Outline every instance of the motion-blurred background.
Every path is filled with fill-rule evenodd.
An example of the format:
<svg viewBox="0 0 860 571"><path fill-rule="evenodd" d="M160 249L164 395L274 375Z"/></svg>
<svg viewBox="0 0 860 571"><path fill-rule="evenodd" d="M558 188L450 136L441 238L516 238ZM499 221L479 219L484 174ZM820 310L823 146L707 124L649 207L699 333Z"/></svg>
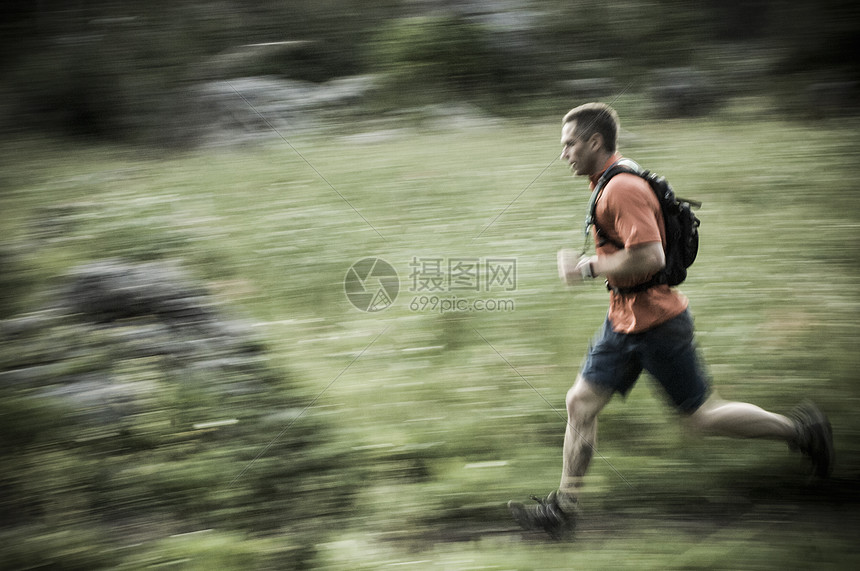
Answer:
<svg viewBox="0 0 860 571"><path fill-rule="evenodd" d="M857 443L860 198L855 181L858 138L858 6L846 1L400 1L168 2L12 0L0 6L0 449L0 566L4 569L380 569L691 569L857 568L859 447ZM839 459L831 482L812 481L801 458L773 443L700 440L684 432L645 376L627 400L612 402L601 418L600 452L589 477L577 539L563 545L518 532L506 514L505 501L552 490L559 478L565 392L606 309L606 292L598 286L568 291L556 279L555 250L579 245L588 187L556 163L561 118L568 109L594 99L613 104L622 116L621 151L670 179L679 195L702 200L702 251L682 289L690 297L703 353L720 394L786 413L803 398L815 400L833 421ZM399 276L399 289L366 271L379 258ZM356 287L367 287L372 310L350 303Z"/></svg>
<svg viewBox="0 0 860 571"><path fill-rule="evenodd" d="M362 101L361 111L377 112L459 101L511 115L558 109L575 100L616 97L623 92L647 93L664 116L704 115L738 95L770 94L786 114L809 116L840 114L857 105L857 8L849 2L798 2L771 0L682 2L670 1L481 2L411 1L151 2L140 4L106 1L44 2L4 2L2 18L3 117L7 125L89 136L100 140L192 144L216 123L254 119L236 99L228 81L247 77L249 93L274 105L274 119L318 105Z"/></svg>

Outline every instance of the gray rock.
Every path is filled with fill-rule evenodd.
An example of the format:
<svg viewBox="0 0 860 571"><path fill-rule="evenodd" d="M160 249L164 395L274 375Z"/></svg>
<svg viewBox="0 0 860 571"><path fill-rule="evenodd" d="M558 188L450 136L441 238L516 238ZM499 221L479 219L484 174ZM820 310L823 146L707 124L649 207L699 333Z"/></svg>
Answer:
<svg viewBox="0 0 860 571"><path fill-rule="evenodd" d="M244 77L206 82L193 89L194 96L198 101L198 123L205 126L204 142L215 143L227 140L239 141L286 136L297 131L305 131L317 126L325 111L355 104L372 91L375 85L375 78L370 75L340 78L322 83L272 77Z"/></svg>
<svg viewBox="0 0 860 571"><path fill-rule="evenodd" d="M129 264L114 260L108 260L85 265L74 269L70 275L70 282L62 295L62 301L72 312L81 313L97 321L112 321L118 319L155 315L168 319L178 319L188 321L204 321L212 317L211 303L206 298L205 291L191 284L189 277L175 265L161 263Z"/></svg>
<svg viewBox="0 0 860 571"><path fill-rule="evenodd" d="M682 68L670 68L658 70L653 74L652 83L649 92L659 114L668 117L687 117L704 115L713 109L717 101L716 90L707 75L700 71L693 68L686 67Z"/></svg>
<svg viewBox="0 0 860 571"><path fill-rule="evenodd" d="M20 316L0 322L0 340L4 341L0 384L20 392L65 403L70 418L97 426L106 426L137 414L156 412L162 415L164 405L175 400L179 391L192 390L189 394L216 401L256 394L266 390L266 379L272 378L263 344L255 337L253 324L227 317L204 288L174 262L131 263L121 260L105 260L77 266L67 275L65 285L57 290L52 309Z"/></svg>

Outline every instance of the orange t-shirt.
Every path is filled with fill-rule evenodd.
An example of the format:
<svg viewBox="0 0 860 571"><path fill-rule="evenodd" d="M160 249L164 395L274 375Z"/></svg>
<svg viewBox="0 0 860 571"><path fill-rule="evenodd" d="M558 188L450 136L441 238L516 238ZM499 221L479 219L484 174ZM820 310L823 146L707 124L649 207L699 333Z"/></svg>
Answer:
<svg viewBox="0 0 860 571"><path fill-rule="evenodd" d="M613 240L629 248L660 241L665 249L666 238L663 217L658 200L647 181L634 174L622 173L613 177L605 186L598 200L595 214L597 225ZM640 292L622 295L611 291L608 317L615 331L621 333L638 333L659 325L681 314L688 306L688 299L677 290L666 285L659 285ZM621 280L610 280L610 285L618 287L630 287L648 280L652 275L640 275ZM617 252L618 248L609 242L597 247L597 255L604 256ZM606 169L622 157L617 153L609 159L600 173L592 178L592 188ZM596 241L596 228L593 232Z"/></svg>

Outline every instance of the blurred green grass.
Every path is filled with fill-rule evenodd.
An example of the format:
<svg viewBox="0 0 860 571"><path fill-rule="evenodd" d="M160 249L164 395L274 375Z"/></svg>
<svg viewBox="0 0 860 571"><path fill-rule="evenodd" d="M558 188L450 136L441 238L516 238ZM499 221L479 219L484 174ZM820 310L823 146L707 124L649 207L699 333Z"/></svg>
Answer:
<svg viewBox="0 0 860 571"><path fill-rule="evenodd" d="M856 550L858 453L857 388L859 194L854 183L858 131L856 122L802 124L776 120L655 121L634 120L624 125L622 152L668 177L679 194L702 200L702 251L682 290L690 296L701 346L720 394L784 412L807 396L831 414L839 456L833 485L807 484L803 461L773 443L694 439L683 432L644 378L626 401L614 400L601 417L600 452L589 478L582 528L576 543L559 545L509 532L504 501L550 490L558 483L565 397L590 338L606 313L606 293L597 285L567 291L555 278L555 249L578 246L588 187L558 164L558 122L492 122L467 129L408 127L365 138L333 129L260 146L208 149L165 158L130 149L74 146L61 141L36 139L2 142L7 161L0 172L0 230L22 276L3 283L23 290L12 305L17 312L36 304L56 277L82 261L114 256L140 260L178 258L223 301L259 321L276 365L289 371L314 404L306 413L331 423L337 444L355 450L368 476L355 484L358 500L342 517L342 527L316 549L316 566L347 569L402 565L412 568L694 568L771 569L797 564L836 569L860 559ZM516 291L481 295L514 299L515 311L450 313L410 310L409 265L412 258L517 258ZM377 255L394 265L401 279L400 297L384 312L364 313L349 305L342 282L352 262ZM224 561L243 560L271 544L220 535L167 540L151 549L191 560L224 544ZM274 435L260 434L261 446Z"/></svg>

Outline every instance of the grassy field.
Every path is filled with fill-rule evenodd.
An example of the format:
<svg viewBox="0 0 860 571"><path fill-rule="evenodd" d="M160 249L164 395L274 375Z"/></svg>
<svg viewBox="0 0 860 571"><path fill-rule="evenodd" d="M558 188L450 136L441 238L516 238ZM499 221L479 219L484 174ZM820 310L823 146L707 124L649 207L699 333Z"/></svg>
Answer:
<svg viewBox="0 0 860 571"><path fill-rule="evenodd" d="M365 476L353 483L355 497L316 545L311 567L333 569L693 569L856 569L860 470L857 372L860 305L860 193L854 184L858 121L808 124L724 117L691 121L629 120L624 126L621 152L669 178L680 195L702 200L702 249L683 290L691 300L701 346L719 394L785 413L804 397L813 399L831 416L839 456L833 480L810 482L806 465L779 443L697 439L683 432L646 377L625 401L614 399L602 416L599 448L583 499L583 518L574 542L556 543L515 530L503 505L509 499L545 494L558 484L565 398L590 339L606 313L607 293L598 284L566 289L556 277L555 252L560 246L577 247L588 193L585 181L572 178L558 160L558 121L490 122L462 128L415 124L370 133L361 128L273 138L268 144L160 156L131 149L88 147L41 139L6 141L0 179L0 222L6 246L15 247L27 278L7 276L5 285L47 284L81 261L115 256L135 260L176 258L233 310L257 322L277 365L288 371L310 405L304 415L330 424L338 445L352 451ZM165 538L141 548L161 559L124 559L126 569L179 561L175 568L243 567L278 544L277 536L255 536L217 530ZM401 289L389 308L374 313L357 310L344 293L344 279L351 264L368 257L381 257L396 269ZM508 281L477 281L472 273L428 291L424 279L447 275L448 264L471 263L480 270L517 268ZM28 285L21 295L3 302L6 316L37 306L44 289ZM497 310L444 311L454 300ZM275 429L258 435L261 448L278 436Z"/></svg>

